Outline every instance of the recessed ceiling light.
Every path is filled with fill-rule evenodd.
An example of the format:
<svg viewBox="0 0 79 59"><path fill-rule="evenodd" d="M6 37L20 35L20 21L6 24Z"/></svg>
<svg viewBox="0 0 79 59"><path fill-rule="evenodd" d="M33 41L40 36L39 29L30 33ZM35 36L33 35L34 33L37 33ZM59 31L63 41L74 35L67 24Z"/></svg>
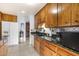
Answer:
<svg viewBox="0 0 79 59"><path fill-rule="evenodd" d="M38 3L25 3L28 5L36 5Z"/></svg>
<svg viewBox="0 0 79 59"><path fill-rule="evenodd" d="M21 11L21 13L25 13L25 11Z"/></svg>

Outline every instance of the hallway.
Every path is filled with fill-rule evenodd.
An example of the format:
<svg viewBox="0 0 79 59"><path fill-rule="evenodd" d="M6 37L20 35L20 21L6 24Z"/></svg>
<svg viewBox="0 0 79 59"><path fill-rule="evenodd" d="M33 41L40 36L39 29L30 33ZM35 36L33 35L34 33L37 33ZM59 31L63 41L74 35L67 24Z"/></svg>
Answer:
<svg viewBox="0 0 79 59"><path fill-rule="evenodd" d="M9 46L8 48L8 52L7 56L39 56L35 50L34 50L33 46L29 45L29 41L28 40L24 43L22 43L18 45L13 46Z"/></svg>

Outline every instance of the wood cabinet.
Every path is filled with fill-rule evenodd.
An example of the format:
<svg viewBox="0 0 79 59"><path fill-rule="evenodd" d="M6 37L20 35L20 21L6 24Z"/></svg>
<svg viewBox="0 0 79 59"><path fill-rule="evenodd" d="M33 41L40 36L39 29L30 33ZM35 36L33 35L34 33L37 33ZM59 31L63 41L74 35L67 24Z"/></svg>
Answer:
<svg viewBox="0 0 79 59"><path fill-rule="evenodd" d="M65 27L65 26L68 26L69 27L69 26L78 26L79 25L79 3L58 3L57 5L56 3L49 3L44 6L36 15L38 15L38 19L40 19L40 20L38 20L38 24L45 23L45 25L46 27L50 28L50 27ZM40 14L38 15L38 14ZM40 15L40 16L39 16Z"/></svg>
<svg viewBox="0 0 79 59"><path fill-rule="evenodd" d="M0 56L6 56L7 54L7 47L4 43L4 45L0 47Z"/></svg>
<svg viewBox="0 0 79 59"><path fill-rule="evenodd" d="M2 14L2 21L14 22L18 21L17 20L17 17L14 15L6 14Z"/></svg>
<svg viewBox="0 0 79 59"><path fill-rule="evenodd" d="M0 41L2 38L2 23L0 21Z"/></svg>
<svg viewBox="0 0 79 59"><path fill-rule="evenodd" d="M37 29L41 22L41 18L39 17L41 17L40 13L37 13L35 16L35 28Z"/></svg>
<svg viewBox="0 0 79 59"><path fill-rule="evenodd" d="M2 17L2 13L0 11L0 22L2 19L1 20Z"/></svg>
<svg viewBox="0 0 79 59"><path fill-rule="evenodd" d="M57 55L60 56L78 56L78 54L72 52L66 49L59 46L57 46Z"/></svg>
<svg viewBox="0 0 79 59"><path fill-rule="evenodd" d="M45 23L45 25L46 27L56 27L57 26L57 13L52 13L52 10L56 9L57 10L57 4L51 4L51 3L48 4L41 9L39 12L35 15L35 19L37 19L38 18L38 24L36 23L37 25L40 24L42 26L43 23ZM36 15L38 15L36 16ZM36 20L35 20L36 21Z"/></svg>
<svg viewBox="0 0 79 59"><path fill-rule="evenodd" d="M40 41L41 39L37 36L35 36L34 45L34 47L39 54L40 52Z"/></svg>
<svg viewBox="0 0 79 59"><path fill-rule="evenodd" d="M43 9L40 11L41 23L45 23L45 18L46 20L45 16L46 18L45 14L46 16L45 11L46 13L45 8L41 8Z"/></svg>
<svg viewBox="0 0 79 59"><path fill-rule="evenodd" d="M44 56L79 56L79 54L75 53L70 50L66 49L68 48L62 47L58 44L56 44L52 42L46 41L48 40L43 39L38 36L34 36L36 37L34 41L34 45L35 49L39 54L39 55ZM38 39L37 40L37 38L38 38Z"/></svg>
<svg viewBox="0 0 79 59"><path fill-rule="evenodd" d="M39 16L35 15L35 22L34 26L35 24L35 29L39 28L38 27L38 23L37 25L38 19L37 21L38 17Z"/></svg>
<svg viewBox="0 0 79 59"><path fill-rule="evenodd" d="M49 26L47 27L56 27L57 25L57 4L55 3L51 4L53 3L49 3L48 5L47 3L47 23L45 23Z"/></svg>
<svg viewBox="0 0 79 59"><path fill-rule="evenodd" d="M41 50L43 49L42 54L42 55L47 56L56 56L57 55L55 51L54 52L55 49L54 48L50 46L49 42L45 40L43 40L42 44L43 42L43 46ZM51 48L52 48L52 49L51 50Z"/></svg>
<svg viewBox="0 0 79 59"><path fill-rule="evenodd" d="M70 4L64 3L60 4L58 4L58 26L71 26L71 18L72 20L71 15L72 15L71 10L72 12L71 8L72 4L68 3Z"/></svg>
<svg viewBox="0 0 79 59"><path fill-rule="evenodd" d="M72 6L72 25L79 25L79 3L73 3Z"/></svg>
<svg viewBox="0 0 79 59"><path fill-rule="evenodd" d="M0 47L0 56L3 56L4 54L4 46Z"/></svg>
<svg viewBox="0 0 79 59"><path fill-rule="evenodd" d="M55 54L53 51L48 48L49 47L44 46L43 48L44 48L43 54L45 55L43 56L54 56Z"/></svg>

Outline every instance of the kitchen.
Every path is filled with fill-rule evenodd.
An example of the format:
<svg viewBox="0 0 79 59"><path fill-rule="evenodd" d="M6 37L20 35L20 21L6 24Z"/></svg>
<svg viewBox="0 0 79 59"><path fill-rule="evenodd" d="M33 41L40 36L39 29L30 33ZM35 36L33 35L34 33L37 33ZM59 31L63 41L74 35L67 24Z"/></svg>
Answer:
<svg viewBox="0 0 79 59"><path fill-rule="evenodd" d="M23 45L21 46L23 49L24 50L26 46L31 46L34 50L35 55L34 56L38 55L41 56L79 56L79 45L78 47L79 41L79 17L78 19L79 15L79 3L41 3L34 7L32 4L32 7L34 8L30 8L28 9L33 9L33 12L30 10L27 10L26 6L22 5L20 4L1 4L0 9L1 8L3 8L0 13L0 39L1 37L0 44L0 53L1 51L0 55L5 56L6 56L9 50L8 48L10 47L14 47L19 45L25 43L24 48ZM9 11L7 11L7 6L8 6L12 7L12 5L17 5L16 9L17 9L16 12L20 11L17 8L18 6L21 10L22 8L20 7L23 7L24 6L24 9L30 12L28 13L30 14L27 13L25 15L25 11L21 11L21 14L20 12L19 17L15 15L9 14L8 14ZM29 37L27 40L26 34L26 30L25 32L26 26L26 22L29 22L30 25L28 26L30 27L29 32ZM29 52L28 53L27 55L26 53L25 56L30 55L31 56L32 51L30 54L29 54ZM26 52L27 53L27 51L28 51L30 51L30 50L26 48ZM7 12L7 13L5 13L4 12L5 9ZM16 55L16 53L12 52L13 53ZM2 7L1 6L4 6L4 8ZM29 6L27 6L27 7L31 7ZM20 52L23 53L24 53L25 52ZM27 43L28 41L28 45ZM21 54L23 55L25 54L23 54Z"/></svg>
<svg viewBox="0 0 79 59"><path fill-rule="evenodd" d="M78 14L79 10L79 4L77 3L49 3L47 4L39 11L38 12L35 16L35 28L37 29L36 33L34 32L31 33L35 33L34 38L35 36L34 41L34 47L38 53L42 56L77 56L79 55L78 52L78 46L79 40L78 42L79 33L78 35L79 31L79 22L78 24L79 20L78 16L79 12Z"/></svg>

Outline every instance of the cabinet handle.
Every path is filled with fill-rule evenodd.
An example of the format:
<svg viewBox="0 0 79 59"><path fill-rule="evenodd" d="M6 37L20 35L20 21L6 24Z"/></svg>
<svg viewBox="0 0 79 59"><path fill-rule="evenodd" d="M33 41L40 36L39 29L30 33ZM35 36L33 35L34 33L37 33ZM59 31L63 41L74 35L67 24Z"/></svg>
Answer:
<svg viewBox="0 0 79 59"><path fill-rule="evenodd" d="M74 21L77 23L79 23L79 21L77 20Z"/></svg>

